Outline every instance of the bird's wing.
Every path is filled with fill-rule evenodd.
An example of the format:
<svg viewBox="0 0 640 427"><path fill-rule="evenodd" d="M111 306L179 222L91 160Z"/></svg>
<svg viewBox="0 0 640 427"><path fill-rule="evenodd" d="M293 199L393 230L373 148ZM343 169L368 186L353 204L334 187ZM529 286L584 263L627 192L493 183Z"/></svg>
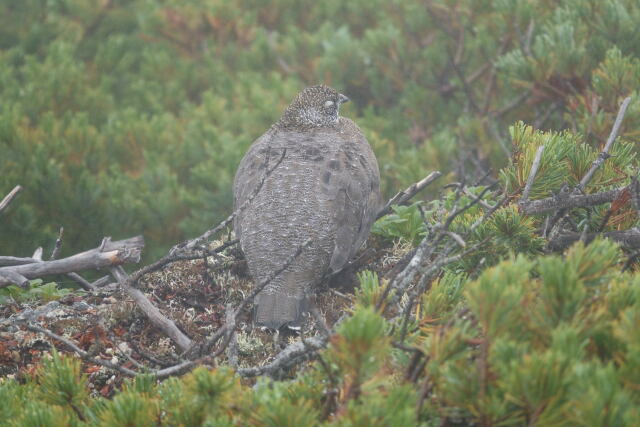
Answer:
<svg viewBox="0 0 640 427"><path fill-rule="evenodd" d="M362 245L368 236L369 232L381 203L381 198L379 188L379 172L376 158L365 137L352 121L342 118L341 131L337 133L337 150L325 161L323 170L320 180L321 191L328 196L329 210L334 215L335 235L334 247L330 263L331 271L338 271L343 267Z"/></svg>
<svg viewBox="0 0 640 427"><path fill-rule="evenodd" d="M271 150L270 142L273 136L273 130L269 130L254 142L241 161L235 175L233 191L234 193L234 209L235 213L234 222L234 230L237 238L240 239L242 232L241 226L248 207L249 201L255 194L263 179L272 166L271 162L277 162L278 154L275 150Z"/></svg>

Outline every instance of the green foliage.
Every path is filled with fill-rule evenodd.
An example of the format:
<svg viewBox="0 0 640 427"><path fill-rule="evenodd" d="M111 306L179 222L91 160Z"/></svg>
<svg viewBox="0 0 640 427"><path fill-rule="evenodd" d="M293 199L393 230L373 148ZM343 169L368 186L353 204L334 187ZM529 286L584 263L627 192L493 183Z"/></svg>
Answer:
<svg viewBox="0 0 640 427"><path fill-rule="evenodd" d="M400 239L408 242L414 245L418 244L426 234L426 229L422 215L419 209L421 202L416 202L408 206L393 205L392 208L394 213L386 215L378 220L372 227L372 233L387 239Z"/></svg>
<svg viewBox="0 0 640 427"><path fill-rule="evenodd" d="M120 237L144 233L148 243L145 256L155 257L177 241L200 233L231 212L231 185L236 166L247 147L273 123L288 102L302 87L322 81L339 89L354 100L342 111L362 127L379 159L384 191L388 196L437 168L445 172L466 166L471 177L475 167L466 154L499 170L509 154L508 143L500 133L517 119L556 131L570 127L594 148L605 140L622 97L640 92L640 44L635 24L640 18L640 6L633 0L547 2L407 1L271 1L137 1L103 3L80 0L47 3L29 0L0 4L0 132L0 195L19 183L26 189L4 214L2 238L4 252L19 255L33 252L33 245L52 245L60 225L66 229L64 252L72 253L94 247L105 234ZM630 105L622 137L635 138L640 124L640 102ZM546 167L544 180L552 181L566 169ZM509 179L520 189L529 164ZM542 181L534 186L534 198L549 193Z"/></svg>
<svg viewBox="0 0 640 427"><path fill-rule="evenodd" d="M7 287L0 289L0 305L5 304L11 301L21 302L38 301L45 303L51 301L59 299L70 294L82 294L83 292L79 290L74 290L67 288L60 287L56 282L50 282L43 285L43 280L39 279L30 280L28 287L24 289L15 285L11 285Z"/></svg>
<svg viewBox="0 0 640 427"><path fill-rule="evenodd" d="M514 149L513 163L501 171L501 179L508 192L515 193L523 188L530 173L537 149L542 145L545 147L541 159L540 166L536 175L529 197L533 200L551 196L561 188L564 183L572 187L578 184L599 154L599 150L590 146L578 135L565 131L560 133L535 131L531 126L526 125L521 121L510 128ZM636 155L632 144L620 141L613 146L610 160L601 168L597 172L590 184L590 189L597 188L599 192L614 184L619 186L631 175Z"/></svg>
<svg viewBox="0 0 640 427"><path fill-rule="evenodd" d="M450 415L512 423L533 422L543 424L591 424L594 419L601 419L601 425L634 425L638 419L637 403L640 398L631 381L622 381L620 374L628 369L628 359L633 353L612 334L613 329L620 328L629 312L640 312L633 281L619 271L617 245L605 240L597 240L587 247L579 243L568 252L565 259L558 256L539 256L531 260L519 256L488 269L476 280L466 284L466 304L473 315L439 327L423 329L425 346L438 364L430 364L429 371L434 377L435 388ZM470 347L466 342L479 344Z"/></svg>
<svg viewBox="0 0 640 427"><path fill-rule="evenodd" d="M381 299L383 298L384 288L381 284L376 272L365 270L357 274L360 286L356 290L356 296L357 304L366 307L375 307L379 304L381 304Z"/></svg>
<svg viewBox="0 0 640 427"><path fill-rule="evenodd" d="M52 405L57 405L63 407L67 406L75 411L79 411L82 406L87 402L88 398L86 376L80 374L80 364L79 360L69 357L62 357L54 349L51 359L43 361L37 374L35 380L38 383L37 392L38 397L43 401Z"/></svg>

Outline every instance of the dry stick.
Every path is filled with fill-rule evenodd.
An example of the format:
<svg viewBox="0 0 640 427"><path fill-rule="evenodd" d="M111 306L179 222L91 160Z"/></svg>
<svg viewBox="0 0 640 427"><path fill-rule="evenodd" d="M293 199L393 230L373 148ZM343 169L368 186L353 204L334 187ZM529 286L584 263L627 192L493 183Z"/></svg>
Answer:
<svg viewBox="0 0 640 427"><path fill-rule="evenodd" d="M132 370L105 360L94 357L89 353L83 350L71 340L67 339L33 323L29 323L24 326L32 331L41 333L64 344L79 355L84 360L90 363L103 366L107 368L121 373L127 376L134 377L139 373ZM183 373L194 367L196 363L192 361L187 361L164 369L158 370L148 369L147 372L154 375L159 379L165 378Z"/></svg>
<svg viewBox="0 0 640 427"><path fill-rule="evenodd" d="M35 263L33 262L40 262L30 257L24 257L4 256L0 256L0 266L10 266L26 264Z"/></svg>
<svg viewBox="0 0 640 427"><path fill-rule="evenodd" d="M150 320L152 324L161 330L175 342L182 351L185 350L191 346L191 340L181 331L177 327L174 322L164 316L149 300L141 290L128 286L128 281L127 274L121 266L111 268L111 273L121 286L126 293L135 301L138 306Z"/></svg>
<svg viewBox="0 0 640 427"><path fill-rule="evenodd" d="M0 289L8 286L11 284L15 284L22 288L26 288L29 284L29 279L18 273L14 271L9 270L0 271Z"/></svg>
<svg viewBox="0 0 640 427"><path fill-rule="evenodd" d="M32 258L6 257L0 257L0 266L10 266L30 264L37 263L42 261ZM68 277L77 282L86 290L95 290L99 284L103 282L106 277L108 278L109 276L105 276L93 283L90 283L76 273L67 273ZM19 275L15 276L15 278L21 277L25 280L24 276ZM2 274L7 275L7 271L5 270ZM2 282L1 278L0 282Z"/></svg>
<svg viewBox="0 0 640 427"><path fill-rule="evenodd" d="M327 337L320 335L305 340L304 342L300 341L291 344L278 354L272 362L264 366L245 368L241 368L236 371L241 377L252 377L274 373L279 370L289 367L295 360L307 355L312 351L319 350L325 347L328 341Z"/></svg>
<svg viewBox="0 0 640 427"><path fill-rule="evenodd" d="M50 260L58 259L57 258L62 245L62 240L64 229L64 227L60 227L59 232L58 238L57 238L53 249L50 258Z"/></svg>
<svg viewBox="0 0 640 427"><path fill-rule="evenodd" d="M73 280L77 283L84 289L88 291L93 291L97 289L97 287L93 284L89 282L81 276L74 272L70 272L72 273L67 273L67 277L71 278Z"/></svg>
<svg viewBox="0 0 640 427"><path fill-rule="evenodd" d="M434 171L420 181L416 182L404 190L399 192L389 200L383 208L379 212L376 217L376 220L391 212L391 205L400 205L405 203L426 187L437 179L442 176L442 173L438 171Z"/></svg>
<svg viewBox="0 0 640 427"><path fill-rule="evenodd" d="M520 207L523 213L529 215L542 213L562 209L593 206L614 201L619 197L622 192L630 187L625 186L614 189L597 193L585 195L567 194L554 196L543 199L522 202Z"/></svg>
<svg viewBox="0 0 640 427"><path fill-rule="evenodd" d="M542 156L545 146L541 145L537 150L531 168L530 173L527 179L524 190L522 195L521 202L526 202L528 199L530 191L532 187L538 170L541 162Z"/></svg>
<svg viewBox="0 0 640 427"><path fill-rule="evenodd" d="M617 136L628 106L631 100L631 97L626 97L623 101L621 105L610 134L603 150L593 162L591 167L579 183L578 187L579 191L583 191L597 170L609 156L609 152Z"/></svg>
<svg viewBox="0 0 640 427"><path fill-rule="evenodd" d="M632 228L624 231L614 231L602 233L586 233L586 243L588 243L598 236L603 236L615 241L625 248L634 249L640 249L640 229L636 228ZM565 249L581 238L581 233L572 232L559 235L559 236L549 241L548 245L551 250L558 251Z"/></svg>
<svg viewBox="0 0 640 427"><path fill-rule="evenodd" d="M0 276L8 272L21 275L27 278L31 279L49 275L64 274L80 270L97 269L133 262L139 262L144 244L144 240L142 236L141 236L114 242L109 239L105 239L100 247L58 260L37 262L26 264L3 267L0 267ZM7 286L11 283L0 278L0 288Z"/></svg>
<svg viewBox="0 0 640 427"><path fill-rule="evenodd" d="M92 363L97 364L122 373L128 376L136 376L136 372L127 368L117 365L105 360L94 358L90 354L79 347L72 341L35 324L31 323L27 323L25 327L32 331L41 333L53 339L61 342L80 355L80 357Z"/></svg>
<svg viewBox="0 0 640 427"><path fill-rule="evenodd" d="M91 286L95 287L96 289L104 286L112 282L111 277L110 275L106 275L91 283Z"/></svg>
<svg viewBox="0 0 640 427"><path fill-rule="evenodd" d="M238 367L238 346L236 337L235 328L231 328L229 334L230 338L228 347L227 348L227 356L229 365L235 369L239 368ZM226 311L225 316L226 324L235 324L235 320L233 317L234 313L232 304L230 302L226 307Z"/></svg>
<svg viewBox="0 0 640 427"><path fill-rule="evenodd" d="M65 275L70 278L77 283L84 289L88 291L93 291L97 288L81 276L74 272L72 272ZM50 260L53 260L57 259L59 253L62 245L62 241L64 229L63 227L60 227L58 237L54 245L54 248L51 253Z"/></svg>
<svg viewBox="0 0 640 427"><path fill-rule="evenodd" d="M16 196L23 188L19 185L16 185L10 193L5 196L1 202L0 200L0 213L9 205Z"/></svg>

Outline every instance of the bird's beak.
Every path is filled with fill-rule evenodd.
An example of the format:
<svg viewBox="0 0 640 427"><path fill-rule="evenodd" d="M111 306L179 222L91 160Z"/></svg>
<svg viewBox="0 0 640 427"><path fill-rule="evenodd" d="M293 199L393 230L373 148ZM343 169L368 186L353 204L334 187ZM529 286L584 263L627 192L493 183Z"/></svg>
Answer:
<svg viewBox="0 0 640 427"><path fill-rule="evenodd" d="M339 94L339 104L343 104L344 103L349 102L350 99L346 96L342 94Z"/></svg>

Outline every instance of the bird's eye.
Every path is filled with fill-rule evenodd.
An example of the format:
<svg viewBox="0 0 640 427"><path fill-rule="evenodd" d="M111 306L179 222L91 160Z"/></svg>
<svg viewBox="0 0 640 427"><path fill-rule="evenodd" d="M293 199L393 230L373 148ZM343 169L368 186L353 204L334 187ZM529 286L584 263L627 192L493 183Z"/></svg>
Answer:
<svg viewBox="0 0 640 427"><path fill-rule="evenodd" d="M329 108L333 106L334 104L334 102L330 100L329 100L325 102L324 106L325 108Z"/></svg>

